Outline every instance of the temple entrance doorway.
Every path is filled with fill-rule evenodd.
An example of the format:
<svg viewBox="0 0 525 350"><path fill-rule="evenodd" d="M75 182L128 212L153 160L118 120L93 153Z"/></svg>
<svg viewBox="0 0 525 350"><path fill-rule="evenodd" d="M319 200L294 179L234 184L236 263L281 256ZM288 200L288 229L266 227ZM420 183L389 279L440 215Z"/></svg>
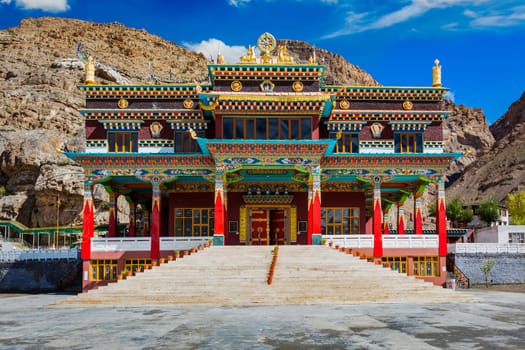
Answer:
<svg viewBox="0 0 525 350"><path fill-rule="evenodd" d="M287 209L279 208L253 208L249 210L250 232L250 245L275 245L277 244L281 245L285 244L290 240L287 234L286 225Z"/></svg>

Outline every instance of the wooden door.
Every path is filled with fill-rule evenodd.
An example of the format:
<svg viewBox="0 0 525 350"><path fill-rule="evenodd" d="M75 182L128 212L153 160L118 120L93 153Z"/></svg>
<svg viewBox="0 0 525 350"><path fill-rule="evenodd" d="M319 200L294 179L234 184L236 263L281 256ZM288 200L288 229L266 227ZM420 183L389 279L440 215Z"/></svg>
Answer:
<svg viewBox="0 0 525 350"><path fill-rule="evenodd" d="M269 210L251 209L251 241L252 245L268 245L269 215Z"/></svg>
<svg viewBox="0 0 525 350"><path fill-rule="evenodd" d="M270 210L270 244L273 245L277 244L282 246L285 242L285 219L284 210Z"/></svg>

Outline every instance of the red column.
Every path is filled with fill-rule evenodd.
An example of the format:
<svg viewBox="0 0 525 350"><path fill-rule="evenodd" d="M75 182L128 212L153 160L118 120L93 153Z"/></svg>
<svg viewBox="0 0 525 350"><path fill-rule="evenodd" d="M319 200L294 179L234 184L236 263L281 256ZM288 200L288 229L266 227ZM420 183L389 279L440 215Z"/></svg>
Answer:
<svg viewBox="0 0 525 350"><path fill-rule="evenodd" d="M398 216L397 233L401 235L405 233L404 213L404 209L398 206Z"/></svg>
<svg viewBox="0 0 525 350"><path fill-rule="evenodd" d="M151 259L156 259L160 258L160 234L161 212L161 205L160 186L160 182L152 182L152 197L151 222L151 249L150 251Z"/></svg>
<svg viewBox="0 0 525 350"><path fill-rule="evenodd" d="M439 179L438 184L438 192L436 204L436 230L438 235L439 243L439 256L443 257L447 256L448 252L447 241L446 218L445 193L444 181Z"/></svg>
<svg viewBox="0 0 525 350"><path fill-rule="evenodd" d="M308 184L308 200L307 198L308 204L307 202L308 208L308 218L307 245L312 245L313 225L313 188L311 180Z"/></svg>
<svg viewBox="0 0 525 350"><path fill-rule="evenodd" d="M307 245L320 245L321 243L322 232L321 231L321 194L320 167L316 166L312 168L312 177L308 185L308 203L309 207Z"/></svg>
<svg viewBox="0 0 525 350"><path fill-rule="evenodd" d="M81 254L82 260L90 260L91 256L91 239L94 235L94 205L92 191L92 185L91 181L86 181L84 184L84 193L83 216L83 221L82 244L82 249Z"/></svg>
<svg viewBox="0 0 525 350"><path fill-rule="evenodd" d="M110 193L109 196L109 216L108 233L108 237L114 237L116 236L117 226L117 210L116 206L117 200L116 202L117 195L114 193Z"/></svg>
<svg viewBox="0 0 525 350"><path fill-rule="evenodd" d="M382 237L382 218L381 201L380 180L374 178L373 207L373 225L374 243L373 254L375 258L379 258L383 256Z"/></svg>
<svg viewBox="0 0 525 350"><path fill-rule="evenodd" d="M415 214L414 229L414 233L417 234L422 234L423 232L422 219L422 201L420 197L416 197L414 202L415 208L414 212Z"/></svg>
<svg viewBox="0 0 525 350"><path fill-rule="evenodd" d="M128 201L129 205L129 222L128 233L128 237L134 237L135 235L135 230L136 222L135 224L136 216L136 205L133 201Z"/></svg>
<svg viewBox="0 0 525 350"><path fill-rule="evenodd" d="M226 201L223 181L222 174L217 174L216 178L215 187L215 199L214 212L214 245L225 245L225 238L226 206Z"/></svg>

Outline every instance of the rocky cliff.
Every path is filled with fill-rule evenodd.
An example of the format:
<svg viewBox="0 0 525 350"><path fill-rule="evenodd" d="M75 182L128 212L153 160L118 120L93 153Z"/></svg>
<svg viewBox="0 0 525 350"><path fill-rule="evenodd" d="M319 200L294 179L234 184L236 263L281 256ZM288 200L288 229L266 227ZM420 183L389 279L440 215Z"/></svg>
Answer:
<svg viewBox="0 0 525 350"><path fill-rule="evenodd" d="M141 30L128 28L118 23L102 24L69 19L48 18L24 19L18 27L0 31L0 187L7 191L0 199L0 219L16 219L31 227L52 226L56 223L56 199L60 195L60 225L68 225L73 220L79 223L83 194L82 171L56 150L81 151L84 143L83 120L77 110L83 106L83 95L75 88L84 78L83 63L77 57L77 45L82 42L83 52L95 56L97 62L96 73L98 81L120 83L149 83L175 81L193 82L207 80L206 59L202 55L191 52L175 44ZM446 123L445 134L446 151L471 151L451 168L451 178L455 179L465 166L471 166L477 157L491 149L494 141L481 110L468 108L447 102L446 106L452 110ZM316 60L326 65L327 83L355 85L380 85L371 75L348 62L342 57L300 41L281 39L278 43L287 45L288 53L301 62L306 62L315 49ZM96 188L95 199L105 200L104 191ZM96 220L104 224L107 219L101 213Z"/></svg>
<svg viewBox="0 0 525 350"><path fill-rule="evenodd" d="M489 128L495 139L489 149L482 152L477 159L466 167L461 177L451 185L448 191L451 196L460 196L468 203L474 203L492 197L503 202L508 193L525 189L525 139L524 135L525 129L525 92L519 99L510 106L506 113Z"/></svg>

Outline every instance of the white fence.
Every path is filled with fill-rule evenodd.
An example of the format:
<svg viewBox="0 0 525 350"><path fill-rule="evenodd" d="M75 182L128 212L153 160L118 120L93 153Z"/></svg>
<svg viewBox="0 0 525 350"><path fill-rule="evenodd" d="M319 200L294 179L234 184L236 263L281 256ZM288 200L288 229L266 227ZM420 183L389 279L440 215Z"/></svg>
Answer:
<svg viewBox="0 0 525 350"><path fill-rule="evenodd" d="M44 249L28 250L18 250L0 251L0 261L3 262L26 261L34 260L41 261L48 260L71 259L79 259L79 249L75 248L71 249L45 250Z"/></svg>
<svg viewBox="0 0 525 350"><path fill-rule="evenodd" d="M111 238L91 238L91 248L92 252L137 251L151 251L151 237L113 237ZM182 250L186 250L208 242L213 237L174 237L160 237L160 251Z"/></svg>
<svg viewBox="0 0 525 350"><path fill-rule="evenodd" d="M438 248L439 244L439 239L438 235L382 235L383 243L383 248ZM334 245L339 245L340 247L351 248L373 248L374 239L374 235L323 235L322 239L328 242L333 242Z"/></svg>
<svg viewBox="0 0 525 350"><path fill-rule="evenodd" d="M473 253L471 254L480 253L504 253L525 254L525 244L519 243L500 244L498 243L459 243L455 244L449 244L449 253Z"/></svg>

